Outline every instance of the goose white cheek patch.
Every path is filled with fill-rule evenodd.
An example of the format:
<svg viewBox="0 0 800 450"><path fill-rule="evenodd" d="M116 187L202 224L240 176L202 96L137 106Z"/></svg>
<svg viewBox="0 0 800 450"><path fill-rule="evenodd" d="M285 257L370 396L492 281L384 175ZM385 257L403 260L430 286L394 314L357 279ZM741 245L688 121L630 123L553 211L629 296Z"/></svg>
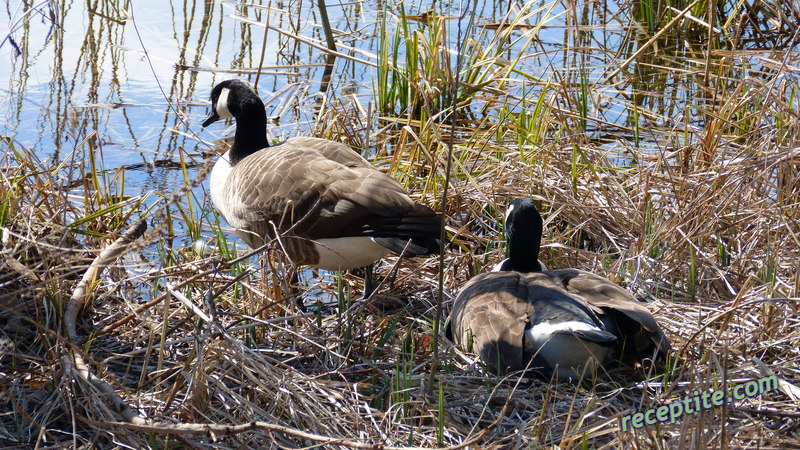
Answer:
<svg viewBox="0 0 800 450"><path fill-rule="evenodd" d="M505 215L505 222L508 222L508 220L515 207L514 205L509 205Z"/></svg>
<svg viewBox="0 0 800 450"><path fill-rule="evenodd" d="M221 91L216 103L216 114L221 118L231 118L232 116L227 106L229 93L231 91L227 88L223 88Z"/></svg>

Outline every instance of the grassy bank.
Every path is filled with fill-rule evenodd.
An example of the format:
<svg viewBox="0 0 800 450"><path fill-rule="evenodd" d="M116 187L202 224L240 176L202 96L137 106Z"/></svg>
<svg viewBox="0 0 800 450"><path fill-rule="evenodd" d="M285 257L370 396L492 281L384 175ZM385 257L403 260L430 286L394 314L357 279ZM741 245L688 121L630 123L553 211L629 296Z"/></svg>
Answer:
<svg viewBox="0 0 800 450"><path fill-rule="evenodd" d="M361 278L305 272L301 283L313 312L299 312L287 286L286 267L276 244L255 258L225 228L197 188L207 168L201 155L183 150L173 162L187 189L133 196L125 190L126 168L106 168L94 135L75 143L72 155L53 163L6 139L0 187L0 224L3 228L0 317L0 443L8 445L171 447L499 447L748 447L798 446L800 252L800 162L797 66L798 15L762 3L678 2L673 9L657 2L635 1L629 10L617 10L622 32L589 32L600 5L570 3L527 3L494 20L461 20L461 41L452 15L392 9L377 23L373 99L333 92L322 106L308 133L350 143L406 186L416 199L445 213L451 244L440 268L438 258L383 261L377 269L383 283L367 302L358 301ZM676 349L663 371L605 376L581 386L486 373L476 360L433 333L441 269L445 314L463 282L503 258L501 219L509 199L521 196L536 198L546 222L542 260L551 268L585 268L628 287L654 314ZM666 423L622 432L622 417L691 396L773 375L780 379L779 390ZM121 257L102 264L103 273L82 282L95 257L141 216L150 226ZM543 45L537 33L562 20L564 43L556 49ZM70 336L70 312L83 306ZM438 364L434 365L433 340L438 339ZM617 45L603 47L602 35Z"/></svg>

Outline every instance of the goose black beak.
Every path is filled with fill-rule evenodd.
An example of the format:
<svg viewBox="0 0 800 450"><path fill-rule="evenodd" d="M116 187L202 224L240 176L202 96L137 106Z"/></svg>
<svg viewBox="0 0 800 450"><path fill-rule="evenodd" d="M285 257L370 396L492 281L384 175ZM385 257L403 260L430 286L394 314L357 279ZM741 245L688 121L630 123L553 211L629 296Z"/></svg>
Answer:
<svg viewBox="0 0 800 450"><path fill-rule="evenodd" d="M210 125L220 119L216 112L212 110L212 111L206 119L202 124L203 129L204 128Z"/></svg>

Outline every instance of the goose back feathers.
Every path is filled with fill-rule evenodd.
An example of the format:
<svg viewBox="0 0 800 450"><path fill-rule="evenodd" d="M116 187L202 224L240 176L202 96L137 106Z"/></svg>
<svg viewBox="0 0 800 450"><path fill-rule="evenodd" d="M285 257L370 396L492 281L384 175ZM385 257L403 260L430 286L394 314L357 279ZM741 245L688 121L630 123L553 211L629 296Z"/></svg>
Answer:
<svg viewBox="0 0 800 450"><path fill-rule="evenodd" d="M670 350L669 342L650 312L626 290L602 277L576 269L537 271L497 271L478 275L467 283L457 297L446 328L448 337L464 349L476 352L489 367L500 373L530 369L548 377L554 374L561 379L578 380L589 369L602 365L608 368L614 362L629 363L636 360L664 355ZM513 203L525 215L538 214L531 201L519 202ZM538 248L530 251L526 258L538 257ZM509 220L514 220L515 215L508 215ZM517 236L511 234L509 241Z"/></svg>
<svg viewBox="0 0 800 450"><path fill-rule="evenodd" d="M238 79L219 83L212 92L212 112L204 126L218 119L232 116L236 118L237 128L233 146L215 165L211 175L211 195L213 203L240 237L251 247L256 248L276 238L294 264L311 265L329 270L348 269L367 266L390 252L412 256L425 255L438 252L441 217L428 207L415 203L397 181L376 169L366 160L344 144L317 138L296 137L270 147L251 135L266 136L266 117L263 104L250 86Z"/></svg>

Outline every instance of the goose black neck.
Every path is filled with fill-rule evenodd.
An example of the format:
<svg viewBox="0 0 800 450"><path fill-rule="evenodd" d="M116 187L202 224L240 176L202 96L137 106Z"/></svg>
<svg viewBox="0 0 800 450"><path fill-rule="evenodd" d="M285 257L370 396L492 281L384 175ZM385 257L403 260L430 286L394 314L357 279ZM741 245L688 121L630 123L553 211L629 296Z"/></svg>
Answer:
<svg viewBox="0 0 800 450"><path fill-rule="evenodd" d="M509 262L510 270L521 272L540 272L542 269L538 259L540 250L541 240L543 225L541 217L535 209L532 211L527 211L523 214L519 214L507 223L506 228Z"/></svg>
<svg viewBox="0 0 800 450"><path fill-rule="evenodd" d="M235 117L236 121L236 130L233 144L229 152L229 160L231 165L234 165L247 156L269 146L266 133L267 121L266 113L262 102L258 98L248 101L241 106L241 109Z"/></svg>

